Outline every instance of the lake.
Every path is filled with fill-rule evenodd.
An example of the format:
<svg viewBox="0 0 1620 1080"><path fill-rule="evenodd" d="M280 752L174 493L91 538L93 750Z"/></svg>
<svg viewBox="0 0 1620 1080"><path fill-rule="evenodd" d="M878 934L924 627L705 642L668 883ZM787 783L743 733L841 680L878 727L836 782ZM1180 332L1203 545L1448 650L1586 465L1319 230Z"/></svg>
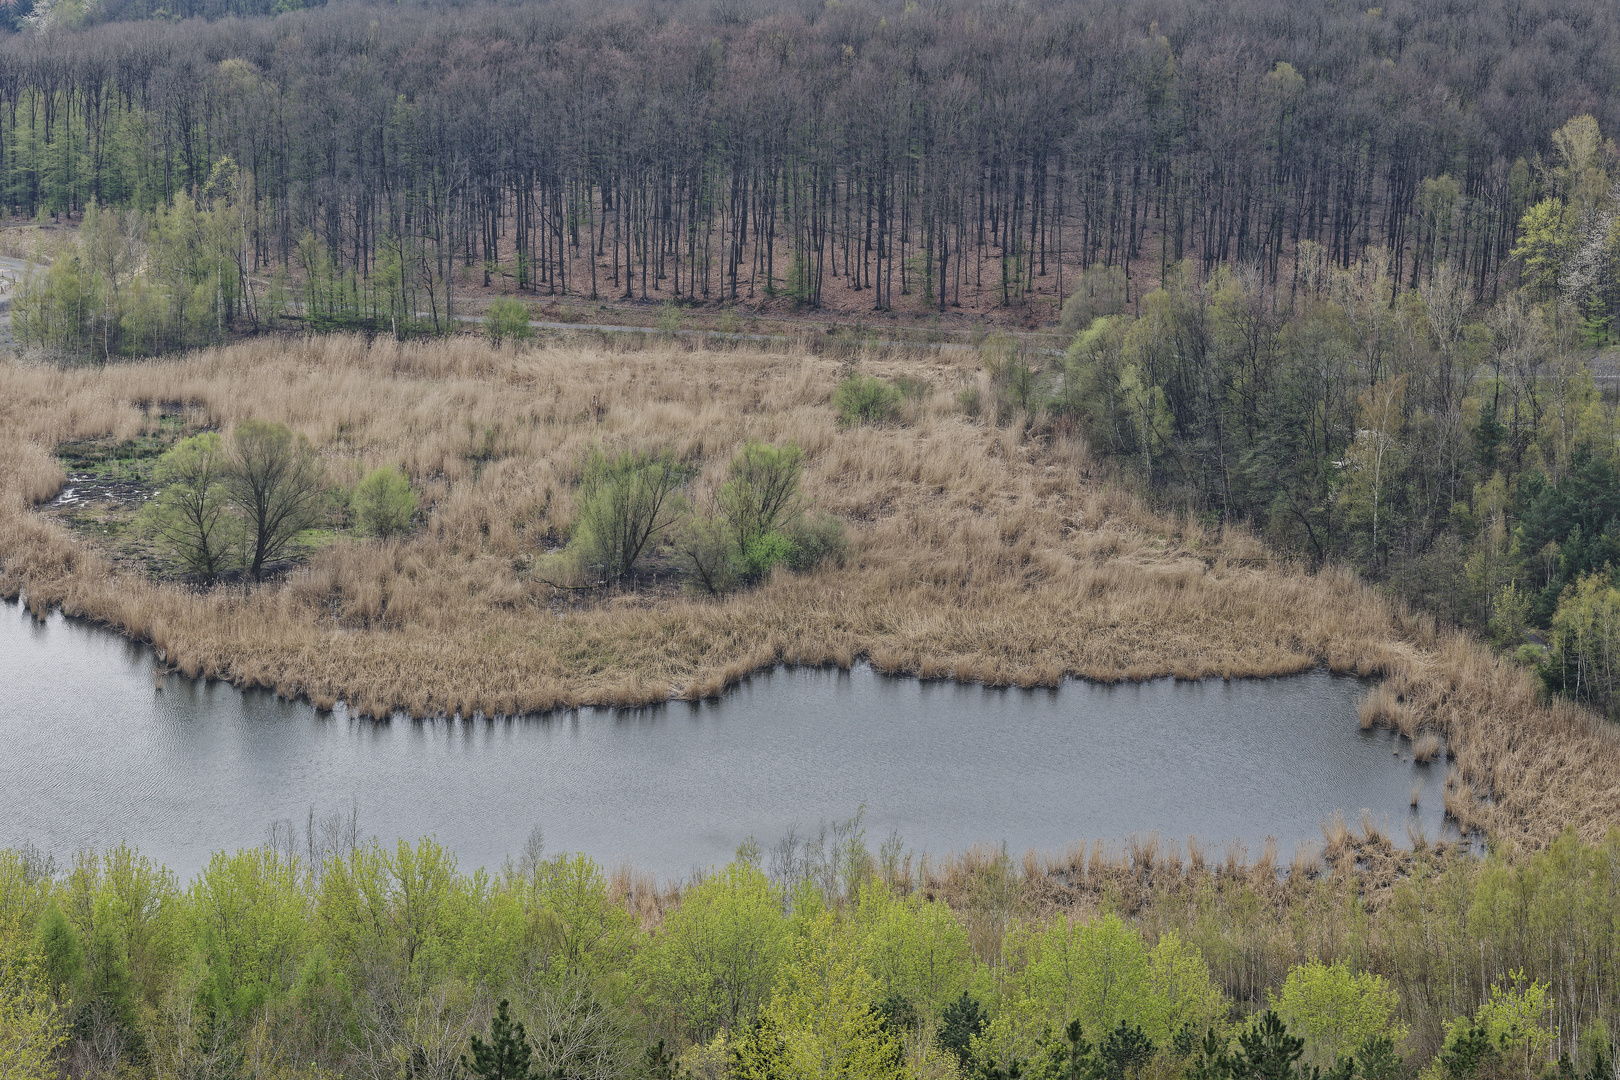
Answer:
<svg viewBox="0 0 1620 1080"><path fill-rule="evenodd" d="M1360 731L1355 707L1367 684L1321 671L1276 679L1099 685L1073 680L1054 690L1000 689L881 676L869 670L782 669L757 675L718 701L629 710L585 709L518 719L370 721L212 682L155 677L153 652L105 630L54 613L41 624L15 603L0 605L0 845L30 843L63 859L78 849L129 842L189 879L214 851L264 843L274 822L357 811L360 832L386 841L432 835L456 852L463 868L500 866L539 825L548 851L579 850L610 866L626 861L666 879L726 861L749 835L767 847L785 834L852 817L862 806L870 846L895 832L915 851L942 854L982 842L1059 852L1075 841L1157 831L1163 840L1243 841L1254 855L1274 835L1285 860L1337 810L1354 824L1365 808L1403 844L1408 823L1441 837L1443 760L1419 767L1392 733ZM1413 786L1421 787L1420 807L1408 807Z"/></svg>

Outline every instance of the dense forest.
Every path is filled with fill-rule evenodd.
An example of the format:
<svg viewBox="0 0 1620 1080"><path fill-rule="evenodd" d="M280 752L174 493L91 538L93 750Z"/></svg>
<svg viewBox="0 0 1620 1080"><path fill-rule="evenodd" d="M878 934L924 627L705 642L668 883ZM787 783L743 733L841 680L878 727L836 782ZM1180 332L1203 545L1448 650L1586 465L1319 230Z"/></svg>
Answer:
<svg viewBox="0 0 1620 1080"><path fill-rule="evenodd" d="M501 871L464 873L438 844L356 842L351 817L279 829L265 847L217 856L188 884L130 848L82 854L61 867L31 850L0 850L0 1053L7 1078L84 1077L529 1079L700 1078L1187 1080L1523 1080L1613 1077L1620 835L1592 846L1567 836L1525 861L1393 852L1386 838L1338 831L1322 865L1300 860L1284 878L1270 853L1253 865L1145 842L1019 864L995 850L919 864L895 841L870 852L858 822L765 849L748 841L734 862L673 889L534 844ZM493 1044L517 1070L490 1071L486 1055ZM1402 881L1374 880L1400 863Z"/></svg>
<svg viewBox="0 0 1620 1080"><path fill-rule="evenodd" d="M204 338L232 321L269 319L270 267L308 284L306 315L393 329L420 317L441 330L458 285L450 267L474 268L479 284L574 296L825 305L852 294L865 310L892 311L905 296L920 310L1054 305L1095 262L1124 271L1130 300L1180 261L1247 267L1292 294L1302 241L1342 268L1382 251L1393 289L1414 288L1447 262L1476 299L1498 296L1525 211L1558 189L1551 134L1574 115L1619 131L1620 16L1606 3L1307 5L1280 2L947 4L534 4L372 8L348 3L260 18L260 7L54 2L10 19L23 29L0 37L0 206L19 214L81 215L91 204L161 212L212 254L175 268L166 308L119 342L116 323L103 348L137 351ZM95 269L115 286L128 271L117 244L104 245ZM206 245L191 216L229 205L230 219Z"/></svg>

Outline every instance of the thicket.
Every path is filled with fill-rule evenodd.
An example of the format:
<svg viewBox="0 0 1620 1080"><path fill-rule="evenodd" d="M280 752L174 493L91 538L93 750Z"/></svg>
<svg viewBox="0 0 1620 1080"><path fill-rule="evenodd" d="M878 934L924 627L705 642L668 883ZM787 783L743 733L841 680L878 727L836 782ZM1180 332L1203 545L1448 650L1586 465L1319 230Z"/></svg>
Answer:
<svg viewBox="0 0 1620 1080"><path fill-rule="evenodd" d="M843 524L835 516L808 508L800 491L805 455L794 443L778 445L749 440L728 463L724 479L704 495L695 481L698 469L677 460L668 449L652 452L625 450L611 456L594 446L587 455L573 493L575 509L566 549L540 566L540 577L562 588L629 585L649 558L663 551L688 577L688 584L697 591L715 596L767 578L777 565L804 572L827 562L841 562L848 545ZM572 583L553 582L552 575L570 578Z"/></svg>
<svg viewBox="0 0 1620 1080"><path fill-rule="evenodd" d="M1061 872L994 852L919 864L894 841L871 853L857 820L808 842L746 843L732 864L662 891L629 870L611 875L583 855L546 856L537 839L500 871L466 873L432 840L386 847L322 826L303 836L282 828L268 847L218 855L188 884L128 847L79 854L64 868L30 850L0 850L0 1025L9 1076L234 1076L242 1079L347 1076L478 1077L509 1067L553 1077L1032 1077L1097 1080L1305 1080L1325 1074L1343 1080L1504 1080L1609 1075L1617 1003L1620 834L1597 846L1566 837L1523 862L1416 854L1406 878L1368 904L1351 855L1327 876L1303 863L1282 880L1273 866L1182 864L1138 845L1124 861L1082 856Z"/></svg>
<svg viewBox="0 0 1620 1080"><path fill-rule="evenodd" d="M1387 255L1391 286L1409 291L1447 261L1474 296L1492 299L1509 268L1527 210L1532 233L1559 240L1578 216L1561 217L1547 200L1566 195L1543 166L1560 148L1552 135L1571 115L1615 131L1620 19L1612 4L1578 0L1554 6L1424 0L1373 9L1346 3L1306 8L1285 1L332 5L270 18L187 20L182 16L265 15L299 4L55 0L36 9L27 33L0 34L0 207L28 216L88 213L92 204L139 210L154 254L192 233L195 261L170 272L121 345L127 352L197 341L232 318L260 325L296 305L315 324L410 332L451 326L456 278L452 271L534 293L736 302L765 297L818 306L837 288L892 310L900 296L944 312L956 304L1050 305L1096 264L1118 273L1091 280L1108 297L1134 304L1143 272L1158 275L1192 256L1205 274L1219 264L1255 268L1269 283L1295 285L1299 242L1314 242L1341 269L1374 252ZM61 329L74 297L98 295L64 268L41 331L107 342L83 329ZM1535 244L1521 256L1532 277L1539 273Z"/></svg>
<svg viewBox="0 0 1620 1080"><path fill-rule="evenodd" d="M315 446L280 423L247 418L235 426L228 439L210 430L180 440L158 459L153 477L159 489L139 513L140 526L162 543L185 570L203 583L212 583L228 570L238 570L259 582L268 568L285 557L308 530L335 523L341 515L344 492L331 483ZM418 500L408 476L395 465L372 469L348 494L348 510L358 533L385 539L410 531Z"/></svg>

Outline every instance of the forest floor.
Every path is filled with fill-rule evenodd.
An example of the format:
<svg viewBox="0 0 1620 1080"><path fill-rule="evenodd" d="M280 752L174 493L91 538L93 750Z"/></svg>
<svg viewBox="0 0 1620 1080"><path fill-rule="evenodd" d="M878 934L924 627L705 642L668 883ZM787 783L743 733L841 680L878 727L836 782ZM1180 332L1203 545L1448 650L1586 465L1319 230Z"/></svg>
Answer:
<svg viewBox="0 0 1620 1080"><path fill-rule="evenodd" d="M933 391L888 425L840 428L828 398L849 365L799 348L716 350L630 337L498 350L473 337L404 344L339 336L254 341L168 360L71 369L9 360L0 365L0 594L98 621L153 644L173 668L377 715L519 714L587 704L637 705L715 695L752 672L780 664L849 666L864 658L882 672L1008 685L1053 685L1065 678L1120 679L1270 676L1322 666L1386 679L1363 709L1363 723L1443 736L1456 769L1446 797L1454 818L1506 842L1539 846L1568 825L1593 840L1620 823L1620 744L1612 727L1572 705L1542 701L1529 673L1333 568L1313 573L1273 555L1252 535L1158 514L1104 477L1081 441L1045 424L997 423L964 405L963 388L989 390L972 354L869 355L857 361L868 374L926 379ZM163 580L105 529L72 526L50 503L79 482L91 447L155 445L184 431L229 427L251 416L286 423L318 444L333 481L346 486L380 463L404 465L422 492L421 526L407 539L383 543L333 535L281 578L251 589ZM699 471L690 496L703 505L747 438L796 443L806 451L805 496L846 523L851 543L844 565L788 574L719 600L689 594L672 573L616 593L561 595L534 572L567 532L579 465L590 447L668 448ZM126 503L146 494L139 477L121 476L135 487L105 493Z"/></svg>
<svg viewBox="0 0 1620 1080"><path fill-rule="evenodd" d="M1068 338L1058 328L1062 294L1072 291L1083 270L1079 252L1065 252L1061 264L1053 249L1021 288L1002 293L1000 251L992 246L969 255L943 312L924 292L910 269L902 286L899 267L894 272L887 311L874 309L874 289L852 287L850 277L827 276L818 307L798 305L786 292L785 269L793 263L791 247L785 240L777 245L773 288L767 288L762 274L740 276L737 301L728 301L717 280L706 295L694 296L684 268L680 296L675 295L673 274L643 282L638 272L627 297L622 267L616 274L612 256L598 256L595 295L591 287L589 256L576 252L569 261L565 293L544 281L519 289L515 274L516 254L506 247L486 286L482 266L459 267L455 288L456 308L464 315L480 318L490 302L507 296L529 302L535 321L569 325L656 328L672 324L685 331L789 337L830 334L917 344L979 344L988 334L1009 334L1037 347L1064 347ZM0 258L45 263L78 232L76 218L40 221L13 220L0 225ZM1130 268L1132 299L1157 286L1160 275L1159 237L1150 230ZM290 279L296 284L299 276L293 266Z"/></svg>

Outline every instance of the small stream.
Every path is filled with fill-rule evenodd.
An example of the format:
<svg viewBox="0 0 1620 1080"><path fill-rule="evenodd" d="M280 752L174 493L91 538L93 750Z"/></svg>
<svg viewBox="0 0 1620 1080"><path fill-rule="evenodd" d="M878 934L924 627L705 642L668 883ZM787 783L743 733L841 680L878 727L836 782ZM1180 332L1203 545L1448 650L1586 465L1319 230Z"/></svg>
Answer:
<svg viewBox="0 0 1620 1080"><path fill-rule="evenodd" d="M870 845L895 832L914 850L942 854L982 842L1059 852L1075 841L1157 831L1166 841L1196 835L1218 850L1239 840L1255 855L1272 835L1286 861L1298 841L1320 841L1322 823L1338 810L1356 824L1364 808L1402 844L1409 824L1441 838L1444 762L1415 766L1407 745L1386 731L1361 732L1355 710L1366 684L1322 671L1275 679L1099 685L1073 680L1054 690L1008 690L880 676L869 670L782 669L757 675L719 701L630 710L584 709L524 719L373 722L211 682L155 677L152 651L109 632L54 613L42 624L13 602L0 611L0 846L30 843L63 859L78 849L130 842L188 879L214 851L263 843L275 822L357 808L360 832L389 842L431 834L456 852L463 868L499 866L539 825L548 851L581 850L610 867L626 860L665 879L724 862L750 834L767 847L789 832L851 817L862 806Z"/></svg>

